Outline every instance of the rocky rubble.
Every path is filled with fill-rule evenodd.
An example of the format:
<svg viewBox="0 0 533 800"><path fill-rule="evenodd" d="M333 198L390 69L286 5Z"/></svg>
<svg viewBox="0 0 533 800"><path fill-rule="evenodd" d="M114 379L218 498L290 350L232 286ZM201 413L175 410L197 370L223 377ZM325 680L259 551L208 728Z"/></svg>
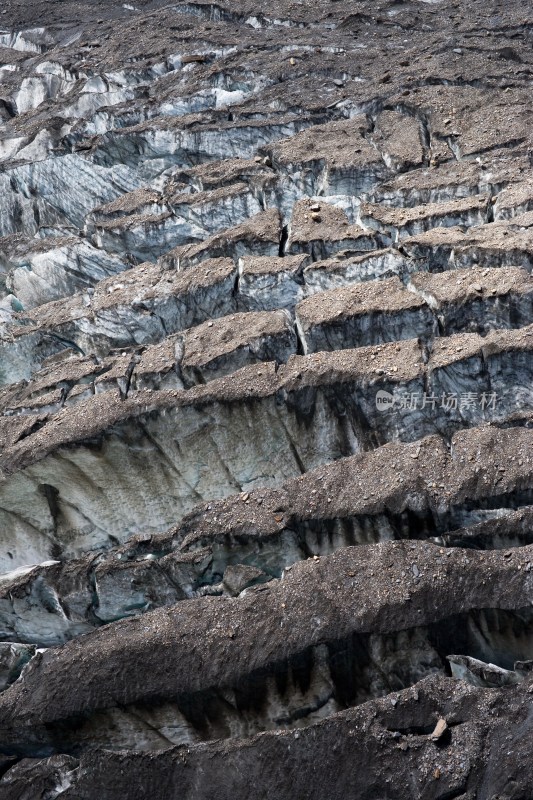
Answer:
<svg viewBox="0 0 533 800"><path fill-rule="evenodd" d="M531 796L533 485L533 217L530 76L532 21L524 4L412 0L271 3L149 0L123 4L4 0L0 13L0 796L9 800L276 797L449 800L524 800Z"/></svg>

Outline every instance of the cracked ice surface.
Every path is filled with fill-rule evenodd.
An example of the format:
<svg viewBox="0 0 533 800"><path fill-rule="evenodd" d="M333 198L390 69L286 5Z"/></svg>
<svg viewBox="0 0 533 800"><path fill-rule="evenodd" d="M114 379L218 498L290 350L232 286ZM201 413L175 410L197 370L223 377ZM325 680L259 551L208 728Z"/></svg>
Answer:
<svg viewBox="0 0 533 800"><path fill-rule="evenodd" d="M461 10L451 1L304 4L273 0L267 8L218 0L80 6L4 1L0 45L0 795L20 799L30 785L36 798L153 797L156 792L179 797L243 799L274 792L276 799L500 797L522 800L531 788L528 700L533 642L531 611L533 347L533 221L529 27L524 5L508 2L504 12L477 1Z"/></svg>

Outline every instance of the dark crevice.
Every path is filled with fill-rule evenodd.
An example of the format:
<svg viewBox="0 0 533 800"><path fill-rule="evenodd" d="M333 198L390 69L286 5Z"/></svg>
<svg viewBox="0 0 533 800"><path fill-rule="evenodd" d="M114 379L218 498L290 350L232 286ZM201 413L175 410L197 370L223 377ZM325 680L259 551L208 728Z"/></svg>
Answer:
<svg viewBox="0 0 533 800"><path fill-rule="evenodd" d="M279 256L283 258L286 254L286 249L289 236L289 226L285 224L282 228L279 249Z"/></svg>
<svg viewBox="0 0 533 800"><path fill-rule="evenodd" d="M22 757L12 756L8 756L0 759L0 780L15 766L22 760Z"/></svg>
<svg viewBox="0 0 533 800"><path fill-rule="evenodd" d="M55 534L57 531L60 514L59 490L54 486L47 484L39 484L39 490L46 499L53 522Z"/></svg>
<svg viewBox="0 0 533 800"><path fill-rule="evenodd" d="M20 442L36 433L40 430L46 425L47 419L38 419L27 429L21 434L17 437L16 442Z"/></svg>

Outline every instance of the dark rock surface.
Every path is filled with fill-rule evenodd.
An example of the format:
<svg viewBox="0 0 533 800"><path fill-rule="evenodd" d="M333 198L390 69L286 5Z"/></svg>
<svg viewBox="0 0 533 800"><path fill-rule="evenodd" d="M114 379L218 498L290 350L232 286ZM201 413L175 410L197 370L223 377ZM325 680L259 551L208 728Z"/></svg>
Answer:
<svg viewBox="0 0 533 800"><path fill-rule="evenodd" d="M340 798L351 800L528 800L532 798L533 526L533 180L531 88L533 17L525 4L442 0L356 0L244 2L139 0L131 3L5 0L0 7L0 800Z"/></svg>

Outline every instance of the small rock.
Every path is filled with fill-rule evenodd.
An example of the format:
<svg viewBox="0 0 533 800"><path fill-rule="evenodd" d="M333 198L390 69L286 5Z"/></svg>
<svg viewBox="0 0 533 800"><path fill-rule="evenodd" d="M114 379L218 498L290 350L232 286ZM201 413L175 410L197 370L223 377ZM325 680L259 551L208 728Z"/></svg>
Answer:
<svg viewBox="0 0 533 800"><path fill-rule="evenodd" d="M407 751L409 748L408 742L402 741L398 746L400 750L405 751Z"/></svg>
<svg viewBox="0 0 533 800"><path fill-rule="evenodd" d="M197 63L203 63L207 60L205 55L199 54L191 54L182 56L181 60L182 64Z"/></svg>
<svg viewBox="0 0 533 800"><path fill-rule="evenodd" d="M229 565L225 570L223 576L223 584L230 595L237 596L244 589L256 582L262 578L266 578L265 574L258 568L247 565L240 564L236 565Z"/></svg>
<svg viewBox="0 0 533 800"><path fill-rule="evenodd" d="M439 718L433 731L429 737L432 741L438 741L444 734L447 731L448 727L446 720L443 718Z"/></svg>

